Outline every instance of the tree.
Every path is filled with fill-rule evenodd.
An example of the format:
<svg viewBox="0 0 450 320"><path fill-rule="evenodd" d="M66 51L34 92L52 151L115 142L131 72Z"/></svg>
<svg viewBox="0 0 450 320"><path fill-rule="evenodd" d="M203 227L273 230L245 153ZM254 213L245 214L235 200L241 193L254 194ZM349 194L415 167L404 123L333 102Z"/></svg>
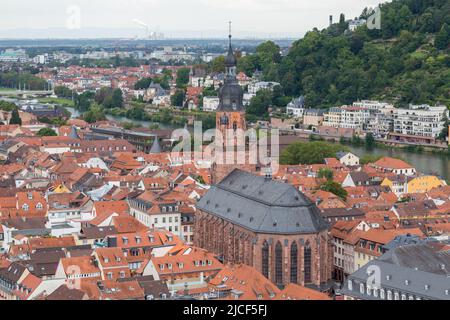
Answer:
<svg viewBox="0 0 450 320"><path fill-rule="evenodd" d="M111 99L112 99L111 104L113 108L122 108L123 104L123 94L121 90L121 89L118 88L113 91Z"/></svg>
<svg viewBox="0 0 450 320"><path fill-rule="evenodd" d="M321 168L318 172L317 178L325 178L327 180L333 180L333 171L331 169L327 168Z"/></svg>
<svg viewBox="0 0 450 320"><path fill-rule="evenodd" d="M53 129L49 128L43 128L38 131L37 135L41 137L48 136L57 136L57 134Z"/></svg>
<svg viewBox="0 0 450 320"><path fill-rule="evenodd" d="M91 105L92 93L88 92L86 92L82 94L77 96L75 102L75 106L78 110L82 111L86 111L90 109Z"/></svg>
<svg viewBox="0 0 450 320"><path fill-rule="evenodd" d="M17 109L17 107L14 103L1 100L0 101L0 110L6 111L9 112L14 111L12 110Z"/></svg>
<svg viewBox="0 0 450 320"><path fill-rule="evenodd" d="M356 134L352 136L351 143L353 145L358 146L362 144L363 144L363 143L360 137L358 136L360 135L356 135Z"/></svg>
<svg viewBox="0 0 450 320"><path fill-rule="evenodd" d="M22 121L21 119L17 108L14 108L12 111L11 116L11 120L10 118L9 124L15 124L22 125Z"/></svg>
<svg viewBox="0 0 450 320"><path fill-rule="evenodd" d="M348 148L339 144L333 144L322 141L315 141L311 142L296 142L290 145L284 150L282 152L280 156L280 163L283 164L297 165L298 164L317 164L324 163L325 158L330 158L335 157L336 153L342 151L348 151Z"/></svg>
<svg viewBox="0 0 450 320"><path fill-rule="evenodd" d="M135 90L139 90L146 89L150 86L152 82L152 78L148 78L150 77L146 78L143 78L137 81L134 86Z"/></svg>
<svg viewBox="0 0 450 320"><path fill-rule="evenodd" d="M447 48L449 48L448 47L450 43L450 27L446 24L444 24L441 29L436 35L435 40L435 45L437 49L443 50Z"/></svg>
<svg viewBox="0 0 450 320"><path fill-rule="evenodd" d="M224 72L225 68L225 57L223 56L219 56L211 61L210 66L210 70L211 72L220 73Z"/></svg>
<svg viewBox="0 0 450 320"><path fill-rule="evenodd" d="M348 193L347 192L340 184L336 182L331 180L328 180L326 181L320 185L319 189L325 191L330 192L339 197L343 200L345 201L347 197Z"/></svg>
<svg viewBox="0 0 450 320"><path fill-rule="evenodd" d="M94 99L97 104L103 104L104 100L109 96L112 94L112 88L108 87L102 87L101 89L96 92L95 97Z"/></svg>
<svg viewBox="0 0 450 320"><path fill-rule="evenodd" d="M185 88L189 82L190 69L188 68L181 68L177 70L177 75L176 84L177 88Z"/></svg>
<svg viewBox="0 0 450 320"><path fill-rule="evenodd" d="M272 92L269 90L261 90L256 93L256 94L251 100L249 105L247 108L247 114L252 115L259 117L264 116L268 116L268 110L269 106L271 106L273 101Z"/></svg>
<svg viewBox="0 0 450 320"><path fill-rule="evenodd" d="M106 117L103 111L98 105L93 105L90 110L83 114L83 118L86 122L90 123L94 123L98 121L104 120L107 118Z"/></svg>
<svg viewBox="0 0 450 320"><path fill-rule="evenodd" d="M185 96L184 90L178 89L171 97L171 103L173 106L182 107L184 102Z"/></svg>
<svg viewBox="0 0 450 320"><path fill-rule="evenodd" d="M366 134L365 139L365 143L366 147L371 148L373 148L375 145L375 139L372 133L370 133L370 132Z"/></svg>

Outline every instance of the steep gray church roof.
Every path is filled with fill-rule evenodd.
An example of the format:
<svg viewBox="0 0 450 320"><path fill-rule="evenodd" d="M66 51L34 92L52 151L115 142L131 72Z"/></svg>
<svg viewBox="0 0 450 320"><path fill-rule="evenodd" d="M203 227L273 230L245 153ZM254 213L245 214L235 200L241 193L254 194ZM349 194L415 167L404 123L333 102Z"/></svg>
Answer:
<svg viewBox="0 0 450 320"><path fill-rule="evenodd" d="M71 129L71 133L70 131L69 137L72 139L80 139L80 138L74 125L73 127L72 125Z"/></svg>
<svg viewBox="0 0 450 320"><path fill-rule="evenodd" d="M197 204L198 209L232 222L245 228L256 232L278 234L311 234L327 229L328 225L320 215L318 207L291 185L284 183L273 181L261 176L257 176L239 169L235 169L217 185L213 186Z"/></svg>
<svg viewBox="0 0 450 320"><path fill-rule="evenodd" d="M155 137L153 144L150 150L151 155L152 154L156 154L161 153L162 149L159 142L159 138L157 137Z"/></svg>

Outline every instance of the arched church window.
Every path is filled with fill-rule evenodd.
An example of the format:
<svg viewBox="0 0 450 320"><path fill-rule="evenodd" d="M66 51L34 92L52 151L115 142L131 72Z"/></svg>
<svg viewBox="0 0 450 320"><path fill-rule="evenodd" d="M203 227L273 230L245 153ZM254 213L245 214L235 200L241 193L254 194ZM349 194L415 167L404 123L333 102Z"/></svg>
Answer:
<svg viewBox="0 0 450 320"><path fill-rule="evenodd" d="M283 267L282 250L282 246L280 242L277 242L276 246L275 247L275 276L276 284L279 285L283 284Z"/></svg>
<svg viewBox="0 0 450 320"><path fill-rule="evenodd" d="M267 242L268 241L264 241L262 249L262 273L267 279L269 276L269 246Z"/></svg>
<svg viewBox="0 0 450 320"><path fill-rule="evenodd" d="M304 249L304 282L306 283L310 283L311 281L311 248L309 242L307 242Z"/></svg>
<svg viewBox="0 0 450 320"><path fill-rule="evenodd" d="M290 282L293 283L297 283L298 275L298 248L296 243L295 241L291 244L290 261L290 265L291 263L290 270Z"/></svg>

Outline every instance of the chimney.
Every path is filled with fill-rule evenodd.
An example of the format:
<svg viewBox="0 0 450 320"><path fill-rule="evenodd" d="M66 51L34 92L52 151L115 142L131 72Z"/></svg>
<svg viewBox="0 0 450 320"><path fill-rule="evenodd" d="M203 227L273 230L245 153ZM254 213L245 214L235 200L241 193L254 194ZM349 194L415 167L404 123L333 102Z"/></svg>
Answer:
<svg viewBox="0 0 450 320"><path fill-rule="evenodd" d="M329 25L331 26L333 23L333 17L331 14L329 17Z"/></svg>

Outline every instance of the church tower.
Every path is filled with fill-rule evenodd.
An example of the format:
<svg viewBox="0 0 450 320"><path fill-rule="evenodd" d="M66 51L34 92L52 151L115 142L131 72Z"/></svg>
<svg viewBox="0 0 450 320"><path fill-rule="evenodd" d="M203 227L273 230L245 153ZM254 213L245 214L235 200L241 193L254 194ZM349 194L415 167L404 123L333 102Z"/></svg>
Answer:
<svg viewBox="0 0 450 320"><path fill-rule="evenodd" d="M224 85L219 90L219 106L216 115L216 129L220 131L224 139L232 139L235 137L229 137L238 129L246 130L245 113L245 109L243 105L243 91L236 78L236 69L237 60L233 52L231 41L231 21L230 23L229 46L227 55L225 59L225 74Z"/></svg>
<svg viewBox="0 0 450 320"><path fill-rule="evenodd" d="M216 144L221 143L224 154L219 154L216 151L216 158L211 168L211 175L213 184L220 182L226 176L235 169L238 168L255 173L255 165L251 165L239 162L237 158L237 151L246 151L245 139L242 145L242 134L246 131L245 109L243 102L243 90L236 79L237 60L233 52L231 40L231 22L230 22L229 45L228 52L225 61L225 77L223 86L219 90L219 105L216 113ZM224 155L231 150L227 146L232 146L236 154L233 155L234 161L228 162L227 158L230 154ZM221 135L222 139L217 139L217 135ZM223 161L217 161L219 157Z"/></svg>

